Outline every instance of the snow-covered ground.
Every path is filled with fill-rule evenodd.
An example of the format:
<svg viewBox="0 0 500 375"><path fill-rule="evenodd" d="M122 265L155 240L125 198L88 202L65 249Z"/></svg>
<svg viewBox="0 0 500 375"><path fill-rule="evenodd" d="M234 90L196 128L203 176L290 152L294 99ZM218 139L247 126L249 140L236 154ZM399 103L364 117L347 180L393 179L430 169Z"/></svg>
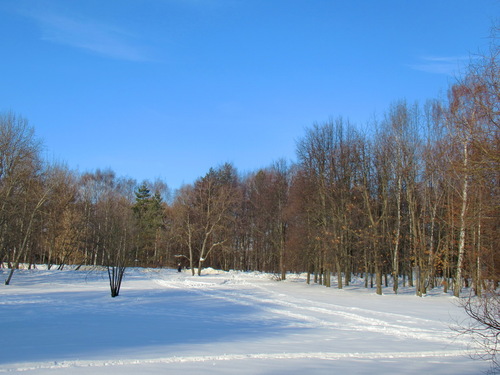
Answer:
<svg viewBox="0 0 500 375"><path fill-rule="evenodd" d="M459 336L448 327L466 318L453 297L437 291L423 298L415 297L412 290L404 290L397 296L387 289L382 297L362 287L362 281L342 290L315 285L307 285L303 276L291 275L287 281L276 282L267 274L206 270L205 275L192 277L188 271L130 269L126 275L119 298L111 298L105 272L41 270L17 270L10 286L0 285L0 372L23 372L31 374L343 374L478 374L488 369L488 363L470 360L466 338ZM0 270L1 276L5 278L7 270Z"/></svg>

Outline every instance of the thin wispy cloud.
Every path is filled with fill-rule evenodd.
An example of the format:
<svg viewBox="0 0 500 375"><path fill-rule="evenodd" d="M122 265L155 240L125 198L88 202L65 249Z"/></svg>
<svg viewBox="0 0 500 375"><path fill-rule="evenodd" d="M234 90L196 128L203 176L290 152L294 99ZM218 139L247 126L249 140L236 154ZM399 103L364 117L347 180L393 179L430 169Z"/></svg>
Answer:
<svg viewBox="0 0 500 375"><path fill-rule="evenodd" d="M88 18L67 15L51 12L28 13L27 15L39 24L41 32L41 39L48 42L64 45L100 55L109 58L131 61L148 61L152 60L144 47L141 46L136 36L132 33L122 28L109 24L107 24Z"/></svg>
<svg viewBox="0 0 500 375"><path fill-rule="evenodd" d="M464 66L471 60L470 56L423 56L419 58L419 62L415 64L410 64L409 67L416 70L428 73L437 74L442 74L452 76L456 76Z"/></svg>

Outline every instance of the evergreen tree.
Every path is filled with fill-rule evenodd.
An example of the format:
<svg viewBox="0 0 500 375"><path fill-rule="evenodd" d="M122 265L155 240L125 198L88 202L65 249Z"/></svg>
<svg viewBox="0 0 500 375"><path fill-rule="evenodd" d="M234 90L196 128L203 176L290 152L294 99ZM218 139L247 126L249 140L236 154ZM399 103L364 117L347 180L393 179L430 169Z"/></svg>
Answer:
<svg viewBox="0 0 500 375"><path fill-rule="evenodd" d="M152 194L146 183L144 183L135 191L136 201L132 208L134 213L138 230L137 239L136 259L143 265L155 266L158 262L158 254L161 230L163 226L163 221L164 217L163 210L163 202L159 193Z"/></svg>

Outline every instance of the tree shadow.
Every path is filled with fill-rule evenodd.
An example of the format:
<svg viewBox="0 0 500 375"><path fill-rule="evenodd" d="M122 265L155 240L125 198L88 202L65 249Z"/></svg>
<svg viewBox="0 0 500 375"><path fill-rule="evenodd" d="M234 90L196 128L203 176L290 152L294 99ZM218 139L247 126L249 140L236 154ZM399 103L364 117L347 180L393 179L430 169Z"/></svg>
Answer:
<svg viewBox="0 0 500 375"><path fill-rule="evenodd" d="M123 291L122 295L113 299L103 290L82 291L11 294L4 296L0 316L3 326L0 363L76 360L111 356L116 357L144 352L145 348L156 347L167 355L181 347L200 344L237 341L245 338L283 335L290 323L280 318L262 319L262 314L259 307L225 300L183 289L133 289Z"/></svg>

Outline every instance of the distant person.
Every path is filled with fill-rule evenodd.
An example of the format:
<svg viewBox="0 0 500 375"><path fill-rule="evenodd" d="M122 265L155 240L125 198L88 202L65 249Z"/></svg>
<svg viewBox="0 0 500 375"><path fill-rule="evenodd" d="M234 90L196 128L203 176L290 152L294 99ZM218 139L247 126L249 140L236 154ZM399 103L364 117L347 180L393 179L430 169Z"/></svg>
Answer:
<svg viewBox="0 0 500 375"><path fill-rule="evenodd" d="M180 262L178 265L178 269L177 267L178 272L181 272L182 271L182 267Z"/></svg>

